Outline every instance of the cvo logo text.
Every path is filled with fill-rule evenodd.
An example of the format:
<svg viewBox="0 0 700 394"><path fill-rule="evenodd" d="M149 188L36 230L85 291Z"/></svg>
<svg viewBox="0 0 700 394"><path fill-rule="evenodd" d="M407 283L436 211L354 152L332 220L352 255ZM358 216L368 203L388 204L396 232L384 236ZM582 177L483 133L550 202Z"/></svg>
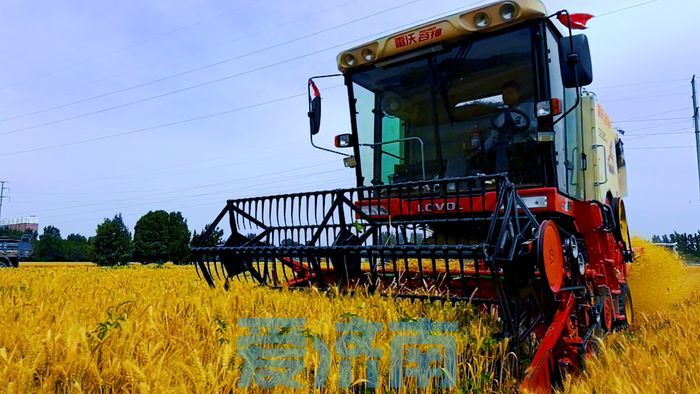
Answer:
<svg viewBox="0 0 700 394"><path fill-rule="evenodd" d="M464 209L455 202L429 202L427 203L422 203L418 204L417 208L418 212L424 213L427 212L435 212L456 211L460 211Z"/></svg>

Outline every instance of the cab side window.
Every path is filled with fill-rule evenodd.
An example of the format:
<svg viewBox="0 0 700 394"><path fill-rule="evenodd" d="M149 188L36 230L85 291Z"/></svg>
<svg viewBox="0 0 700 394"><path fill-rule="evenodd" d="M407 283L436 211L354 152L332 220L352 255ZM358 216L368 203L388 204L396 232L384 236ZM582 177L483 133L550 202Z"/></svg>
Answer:
<svg viewBox="0 0 700 394"><path fill-rule="evenodd" d="M623 140L618 139L615 146L616 149L617 165L618 170L625 167L626 166L624 154L624 145L622 141Z"/></svg>

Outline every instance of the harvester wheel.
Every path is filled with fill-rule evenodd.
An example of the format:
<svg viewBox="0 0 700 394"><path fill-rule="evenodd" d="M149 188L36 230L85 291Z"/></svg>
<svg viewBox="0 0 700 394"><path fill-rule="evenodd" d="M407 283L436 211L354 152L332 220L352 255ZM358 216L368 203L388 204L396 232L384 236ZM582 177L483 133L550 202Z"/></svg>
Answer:
<svg viewBox="0 0 700 394"><path fill-rule="evenodd" d="M544 220L540 226L538 240L538 258L539 264L543 267L550 290L555 294L559 292L562 286L564 278L564 253L560 234L557 226L555 222L550 220Z"/></svg>
<svg viewBox="0 0 700 394"><path fill-rule="evenodd" d="M631 249L631 241L628 224L626 217L626 213L624 201L621 198L617 197L612 199L611 206L612 206L615 219L615 228L613 233L617 241L624 243L627 249Z"/></svg>
<svg viewBox="0 0 700 394"><path fill-rule="evenodd" d="M628 285L624 284L621 287L622 292L620 296L621 306L621 312L625 317L625 319L620 325L621 328L627 328L632 326L635 324L633 303L630 289L629 289Z"/></svg>
<svg viewBox="0 0 700 394"><path fill-rule="evenodd" d="M605 331L609 332L613 330L614 315L612 297L608 294L604 296L602 312L602 326Z"/></svg>
<svg viewBox="0 0 700 394"><path fill-rule="evenodd" d="M3 257L0 257L0 268L7 268L12 267L10 261Z"/></svg>

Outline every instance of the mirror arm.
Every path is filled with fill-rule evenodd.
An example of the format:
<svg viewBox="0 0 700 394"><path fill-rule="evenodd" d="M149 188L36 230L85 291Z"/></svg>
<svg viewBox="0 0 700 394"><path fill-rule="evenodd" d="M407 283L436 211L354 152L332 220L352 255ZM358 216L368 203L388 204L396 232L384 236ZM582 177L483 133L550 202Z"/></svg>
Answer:
<svg viewBox="0 0 700 394"><path fill-rule="evenodd" d="M581 87L579 87L578 78L578 74L576 73L576 69L578 62L571 65L574 67L574 74L576 81L576 100L573 106L563 113L560 117L553 121L552 126L556 125L559 122L564 119L579 106L581 99ZM553 14L548 17L550 19L554 17L557 17L562 14L566 14L569 21L567 28L568 28L570 47L572 51L574 47L573 36L571 25L570 14L568 10L564 9L557 12ZM570 56L574 52L570 52L567 56L567 60L571 61Z"/></svg>
<svg viewBox="0 0 700 394"><path fill-rule="evenodd" d="M352 155L330 149L319 146L315 144L313 138L313 134L310 134L310 143L314 148L328 152L334 153L346 157L351 157ZM310 97L311 97L310 90L314 79L330 78L335 77L341 76L344 74L328 74L316 76L309 78L309 82L307 85L307 89ZM309 99L309 112L308 114L310 118L314 116L314 112L311 106L311 99ZM320 94L318 97L320 98Z"/></svg>
<svg viewBox="0 0 700 394"><path fill-rule="evenodd" d="M313 140L313 135L310 135L310 142L313 147L317 149L333 153L341 155L345 157L351 157L352 155L337 151L319 146L316 145Z"/></svg>

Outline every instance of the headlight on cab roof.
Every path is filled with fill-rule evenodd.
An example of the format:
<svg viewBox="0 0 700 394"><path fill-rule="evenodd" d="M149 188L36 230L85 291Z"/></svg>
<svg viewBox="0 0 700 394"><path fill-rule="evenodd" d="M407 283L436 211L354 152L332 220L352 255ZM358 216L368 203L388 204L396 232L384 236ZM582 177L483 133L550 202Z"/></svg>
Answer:
<svg viewBox="0 0 700 394"><path fill-rule="evenodd" d="M474 17L474 24L479 28L485 28L489 26L490 22L489 18L487 14L483 12L478 12Z"/></svg>
<svg viewBox="0 0 700 394"><path fill-rule="evenodd" d="M514 20L517 14L517 6L513 3L508 2L502 5L499 10L499 13L503 21L509 21Z"/></svg>
<svg viewBox="0 0 700 394"><path fill-rule="evenodd" d="M347 53L342 56L342 61L346 66L351 67L355 66L357 63L356 56L351 53Z"/></svg>
<svg viewBox="0 0 700 394"><path fill-rule="evenodd" d="M361 51L361 55L364 60L368 62L375 60L376 56L373 50L369 48L366 48Z"/></svg>

